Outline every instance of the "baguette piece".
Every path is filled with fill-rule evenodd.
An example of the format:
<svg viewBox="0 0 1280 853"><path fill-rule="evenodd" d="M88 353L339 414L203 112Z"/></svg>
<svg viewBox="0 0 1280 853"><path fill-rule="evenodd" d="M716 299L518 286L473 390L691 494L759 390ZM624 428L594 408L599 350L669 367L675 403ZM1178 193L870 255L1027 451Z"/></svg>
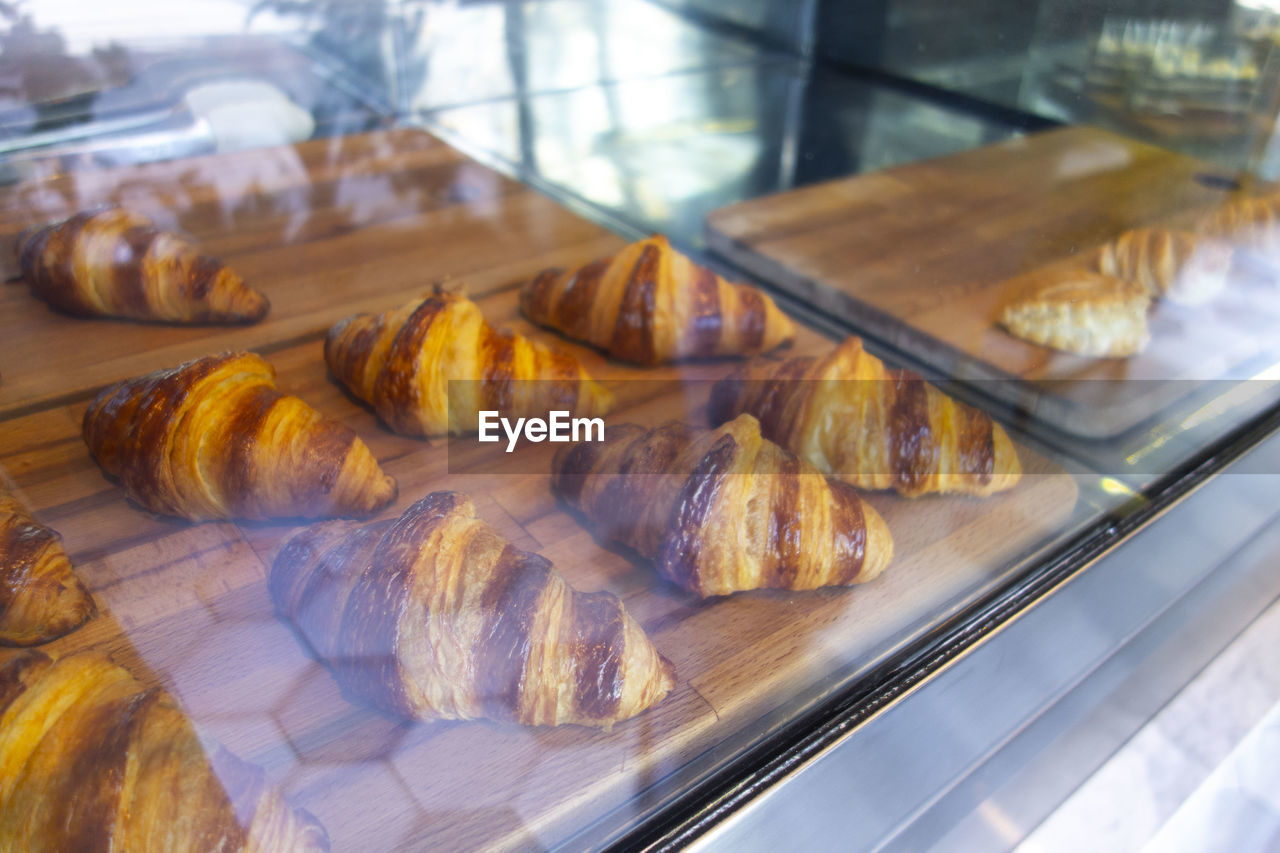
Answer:
<svg viewBox="0 0 1280 853"><path fill-rule="evenodd" d="M91 596L75 572L56 531L36 521L18 499L7 491L0 480L0 645L27 646L42 644L74 631L96 614L96 607Z"/></svg>
<svg viewBox="0 0 1280 853"><path fill-rule="evenodd" d="M115 207L82 212L64 221L26 231L18 241L21 271L34 295L60 311L77 316L101 316L180 324L235 324L259 322L271 308L265 296L245 284L240 276L220 261L200 254L192 245L179 236L158 229L145 216Z"/></svg>
<svg viewBox="0 0 1280 853"><path fill-rule="evenodd" d="M525 284L520 293L521 309L530 320L601 348L616 358L645 365L722 356L748 356L771 350L794 339L795 326L762 291L748 285L731 283L674 250L664 236L658 235L630 245L611 258L599 260L573 270L547 269Z"/></svg>
<svg viewBox="0 0 1280 853"><path fill-rule="evenodd" d="M703 598L762 588L802 590L864 582L878 576L892 559L892 539L882 517L846 484L823 476L812 465L762 437L757 421L746 413L715 430L699 430L673 420L651 431L634 424L610 426L606 441L562 446L553 460L553 488L570 505L583 513L601 537L621 542L653 562L664 578Z"/></svg>
<svg viewBox="0 0 1280 853"><path fill-rule="evenodd" d="M585 593L574 590L544 557L518 549L479 517L469 496L442 490L412 505L399 519L362 526L333 522L303 531L287 542L273 562L268 585L279 615L291 622L351 697L401 716L423 720L484 718L533 726L572 724L608 728L657 704L674 686L674 671L615 595L605 592Z"/></svg>
<svg viewBox="0 0 1280 853"><path fill-rule="evenodd" d="M551 410L572 411L576 416L591 417L605 414L614 404L612 393L592 380L577 359L512 332L496 330L487 323L476 305L463 296L438 289L429 297L415 300L379 315L361 314L343 319L329 330L325 344L325 359L333 375L356 396L373 407L381 419L395 432L420 437L471 432L478 429L479 410L496 410L509 417L544 416Z"/></svg>
<svg viewBox="0 0 1280 853"><path fill-rule="evenodd" d="M288 806L260 769L241 761L218 745L204 746L188 719L164 690L146 687L100 653L83 652L53 660L38 651L26 651L0 663L0 849L32 853L77 850L168 851L328 851L326 832L309 813Z"/></svg>
<svg viewBox="0 0 1280 853"><path fill-rule="evenodd" d="M392 502L398 492L394 479L383 473L365 443L348 427L326 418L297 397L280 393L275 387L275 369L257 354L239 352L207 357L111 386L99 393L85 412L82 435L91 453L107 474L118 479L129 497L149 510L195 520L346 516L365 516Z"/></svg>
<svg viewBox="0 0 1280 853"><path fill-rule="evenodd" d="M1073 267L1050 267L1028 273L1010 282L1011 296L1002 309L999 321L1009 332L1030 342L1081 355L1097 357L1120 357L1132 355L1142 350L1150 339L1147 314L1151 301L1148 289L1138 282Z"/></svg>
<svg viewBox="0 0 1280 853"><path fill-rule="evenodd" d="M865 489L892 489L908 497L950 492L984 496L1015 486L1022 472L1015 448L1003 428L985 413L951 399L911 371L886 369L883 363L863 349L861 340L852 336L823 357L790 359L782 362L753 361L713 386L709 416L717 424L748 413L759 419L762 433L814 465L819 471Z"/></svg>

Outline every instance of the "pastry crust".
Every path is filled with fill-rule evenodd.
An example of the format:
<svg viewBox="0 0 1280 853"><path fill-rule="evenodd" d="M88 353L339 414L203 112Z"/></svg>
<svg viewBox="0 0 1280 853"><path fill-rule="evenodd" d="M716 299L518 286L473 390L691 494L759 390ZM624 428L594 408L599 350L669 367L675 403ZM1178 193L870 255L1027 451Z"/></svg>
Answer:
<svg viewBox="0 0 1280 853"><path fill-rule="evenodd" d="M1049 268L1024 275L1010 284L1013 294L1002 310L999 322L1011 333L1030 342L1081 355L1100 357L1120 357L1135 354L1145 347L1150 337L1147 320L1150 297L1145 287L1139 283L1092 271L1070 268Z"/></svg>
<svg viewBox="0 0 1280 853"><path fill-rule="evenodd" d="M850 337L824 356L775 361L755 360L715 385L711 393L710 414L713 423L725 422L745 412L759 419L762 433L814 465L819 471L864 489L893 489L906 496L951 492L982 496L1013 487L1022 475L1017 453L1005 430L983 412L949 398L911 371L891 370L864 349L860 338Z"/></svg>
<svg viewBox="0 0 1280 853"><path fill-rule="evenodd" d="M812 465L762 437L756 419L744 414L715 430L698 430L674 420L650 431L634 424L610 425L605 441L562 446L553 460L553 484L558 494L590 520L601 537L622 542L652 561L663 577L703 597L764 588L804 590L863 582L878 576L892 559L893 541L881 516L845 483L823 476Z"/></svg>
<svg viewBox="0 0 1280 853"><path fill-rule="evenodd" d="M794 339L795 326L762 291L748 285L731 283L674 250L664 236L657 235L626 247L614 257L599 260L573 270L548 269L523 285L520 296L521 310L530 320L601 348L616 358L646 365L723 356L749 356L773 349Z"/></svg>
<svg viewBox="0 0 1280 853"><path fill-rule="evenodd" d="M275 390L275 369L258 355L242 352L207 357L111 386L97 396L84 414L83 437L92 455L109 475L116 477L131 498L149 510L196 520L347 516L367 516L395 499L396 481L382 472L367 446L350 428L324 417L300 399Z"/></svg>
<svg viewBox="0 0 1280 853"><path fill-rule="evenodd" d="M332 523L305 530L286 543L273 562L268 585L279 614L293 623L350 696L399 715L419 719L491 719L533 726L569 723L607 728L658 703L674 686L674 671L614 594L575 591L544 557L518 549L478 517L472 500L459 492L436 492L411 506L398 520L367 525Z"/></svg>
<svg viewBox="0 0 1280 853"><path fill-rule="evenodd" d="M35 520L0 481L0 645L27 646L45 643L71 632L97 614L94 601L74 571L57 532Z"/></svg>
<svg viewBox="0 0 1280 853"><path fill-rule="evenodd" d="M613 406L613 395L590 377L573 355L551 349L514 332L493 329L485 320L477 306L463 296L438 289L426 299L417 299L380 315L362 314L346 318L328 330L324 356L331 372L356 396L373 406L380 418L397 433L418 437L475 432L480 410L496 410L506 417L546 416L550 410L565 410L583 418L603 415Z"/></svg>
<svg viewBox="0 0 1280 853"><path fill-rule="evenodd" d="M41 652L25 651L0 663L0 849L33 853L74 850L165 851L288 851L316 853L330 849L325 831L308 812L289 807L260 769L241 761L216 744L206 746L171 697L158 687L149 689L101 654L86 651L53 661Z"/></svg>
<svg viewBox="0 0 1280 853"><path fill-rule="evenodd" d="M62 312L80 316L104 316L183 324L233 324L258 322L269 312L267 297L247 286L238 274L218 260L202 255L182 237L157 229L147 217L117 207L80 213L64 221L28 231L18 241L21 270L34 295Z"/></svg>
<svg viewBox="0 0 1280 853"><path fill-rule="evenodd" d="M1227 203L1199 219L1196 228L1198 232L1228 240L1237 246L1261 251L1269 255L1273 262L1280 263L1280 193L1267 196L1239 199Z"/></svg>
<svg viewBox="0 0 1280 853"><path fill-rule="evenodd" d="M1099 249L1093 267L1102 274L1133 281L1143 286L1152 300L1166 299L1179 304L1196 305L1206 303L1215 297L1226 285L1232 262L1232 252L1229 246L1221 241L1183 231L1155 228L1141 228L1128 231Z"/></svg>

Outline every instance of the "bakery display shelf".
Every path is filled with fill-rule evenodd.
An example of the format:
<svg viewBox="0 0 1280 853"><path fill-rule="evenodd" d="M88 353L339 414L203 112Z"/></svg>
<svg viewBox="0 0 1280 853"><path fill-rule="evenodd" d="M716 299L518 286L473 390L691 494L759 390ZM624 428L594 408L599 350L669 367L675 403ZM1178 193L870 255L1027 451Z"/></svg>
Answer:
<svg viewBox="0 0 1280 853"><path fill-rule="evenodd" d="M945 157L741 202L711 213L707 223L708 246L731 262L921 360L942 375L978 384L985 393L1032 419L1079 438L1112 438L1148 420L1209 382L1249 378L1276 360L1273 329L1280 316L1280 295L1272 275L1249 264L1237 265L1224 291L1206 305L1184 306L1161 301L1151 312L1151 344L1129 358L1089 358L1051 350L1010 335L995 324L1011 278L1082 255L1131 228L1157 225L1183 229L1228 199L1237 182L1209 164L1088 126L1042 132Z"/></svg>
<svg viewBox="0 0 1280 853"><path fill-rule="evenodd" d="M336 849L551 846L602 821L626 828L798 713L797 697L841 692L892 651L908 650L938 624L1036 567L1033 560L1096 512L1078 504L1077 480L1057 462L1023 444L1019 450L1026 476L1014 490L990 498L867 496L895 536L895 558L885 575L861 587L804 593L756 592L703 602L660 580L645 561L601 542L552 494L548 474L554 445L527 445L509 455L471 455L463 444L393 435L328 376L320 344L326 327L353 312L393 307L444 279L465 285L489 321L570 351L619 398L606 422L654 425L675 417L703 425L710 383L734 369L730 360L651 369L623 365L524 321L517 308L516 287L543 267L576 265L616 251L623 241L534 192L467 159L422 131L402 129L104 172L47 173L0 192L0 235L8 244L24 228L101 203L120 203L190 235L271 298L272 313L255 326L189 328L70 318L54 313L17 283L0 287L0 465L39 519L57 529L102 613L85 627L44 647L55 656L90 647L106 651L146 682L164 684L198 724L247 761L254 762L325 825ZM574 726L532 729L493 723L411 723L349 701L274 612L263 579L275 550L301 526L297 522L192 524L143 512L93 463L80 437L80 421L93 392L108 383L236 347L256 350L277 367L279 388L355 429L399 485L399 499L378 517L393 517L430 491L453 488L473 495L481 516L517 546L543 553L577 588L618 594L677 670L677 687L661 704L607 733ZM792 353L820 353L831 339L803 325Z"/></svg>

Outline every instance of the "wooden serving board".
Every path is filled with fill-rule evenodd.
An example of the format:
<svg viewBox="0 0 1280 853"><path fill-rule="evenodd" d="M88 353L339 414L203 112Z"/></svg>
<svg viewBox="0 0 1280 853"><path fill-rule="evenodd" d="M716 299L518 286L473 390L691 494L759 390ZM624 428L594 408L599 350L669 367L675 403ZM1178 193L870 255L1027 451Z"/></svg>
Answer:
<svg viewBox="0 0 1280 853"><path fill-rule="evenodd" d="M244 348L264 351L311 337L351 313L385 307L393 294L407 300L446 276L465 280L476 295L575 257L608 253L618 242L585 220L563 214L554 202L472 161L423 132L398 130L314 141L295 147L265 149L243 156L208 156L107 171L41 174L0 194L0 252L16 276L12 245L23 229L100 204L119 203L196 239L206 253L229 260L246 281L266 294L273 305L265 321L251 326L185 327L105 320L71 321L31 297L24 283L12 280L0 288L0 415L74 397L119 379L222 350Z"/></svg>
<svg viewBox="0 0 1280 853"><path fill-rule="evenodd" d="M1227 289L1209 305L1191 308L1160 302L1151 315L1152 342L1143 352L1129 358L1097 359L1062 353L1014 337L995 325L1011 277L1051 264L1070 262L1130 228L1151 225L1185 227L1229 197L1213 179L1221 171L1206 163L1094 128L1079 127L1053 130L883 172L855 176L732 205L710 213L706 225L708 246L742 267L920 357L944 375L984 381L987 392L1065 430L1088 436L1112 435L1138 423L1207 380L1233 377L1233 370L1275 350L1275 330L1280 319L1280 286L1239 265Z"/></svg>
<svg viewBox="0 0 1280 853"><path fill-rule="evenodd" d="M839 669L864 663L970 600L1059 530L1076 505L1076 482L1052 463L1023 449L1027 477L1014 491L991 499L870 497L895 536L896 558L884 576L859 588L799 594L760 592L703 602L662 581L635 555L602 544L552 495L547 474L554 446L527 444L512 454L479 459L459 445L394 436L327 376L320 343L325 325L352 310L393 306L434 276L465 273L488 319L568 349L618 394L619 408L606 422L658 423L674 416L702 423L710 383L734 367L724 362L645 370L618 364L522 320L516 305L516 285L544 262L581 263L621 246L621 240L459 156L422 133L400 131L210 159L199 167L211 175L255 172L264 181L190 189L182 163L115 175L132 203L156 213L170 203L183 227L254 277L280 311L261 328L217 330L159 328L65 318L23 303L24 290L3 297L46 334L13 323L6 328L26 335L22 360L6 345L3 355L23 391L7 398L11 414L0 417L0 466L40 518L58 529L103 614L80 630L45 647L54 656L89 647L104 650L148 682L166 685L196 721L240 756L263 766L294 800L323 821L337 850L514 848L548 846L619 808L638 815L651 803L644 792L676 773L686 777L708 767L716 747L757 737L756 722ZM400 498L381 515L390 518L431 490L460 489L474 496L481 515L521 547L540 550L579 588L619 594L677 669L678 686L662 704L606 733L578 727L532 729L488 723L409 723L351 703L273 612L263 579L277 547L300 527L295 523L191 523L144 513L101 473L81 443L79 426L90 395L98 385L225 346L254 346L279 369L279 386L356 430L400 485ZM0 195L5 222L22 220L16 209L41 191L28 187ZM443 201L437 189L467 181L504 191ZM802 328L795 350L820 353L832 342ZM268 183L269 162L292 162L302 173ZM50 178L67 188L102 178L90 175ZM424 157L438 165L417 171Z"/></svg>

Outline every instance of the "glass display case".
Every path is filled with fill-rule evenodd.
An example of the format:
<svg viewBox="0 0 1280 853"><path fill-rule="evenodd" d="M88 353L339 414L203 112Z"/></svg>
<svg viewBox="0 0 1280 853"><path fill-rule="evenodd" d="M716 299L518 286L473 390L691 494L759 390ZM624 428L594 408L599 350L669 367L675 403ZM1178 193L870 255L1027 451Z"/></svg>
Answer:
<svg viewBox="0 0 1280 853"><path fill-rule="evenodd" d="M904 3L564 0L202 1L179 21L147 1L96 9L79 2L0 5L0 240L8 284L0 292L0 534L12 533L0 610L0 765L0 848L62 849L89 838L147 850L146 831L188 850L207 832L273 849L1012 848L1279 594L1280 314L1274 14L1253 4ZM5 635L33 605L17 541L32 542L79 615ZM555 408L601 421L604 445L530 432L488 438L480 414L550 417ZM1019 331L1019 305L1055 332ZM162 778L190 795L156 796Z"/></svg>

